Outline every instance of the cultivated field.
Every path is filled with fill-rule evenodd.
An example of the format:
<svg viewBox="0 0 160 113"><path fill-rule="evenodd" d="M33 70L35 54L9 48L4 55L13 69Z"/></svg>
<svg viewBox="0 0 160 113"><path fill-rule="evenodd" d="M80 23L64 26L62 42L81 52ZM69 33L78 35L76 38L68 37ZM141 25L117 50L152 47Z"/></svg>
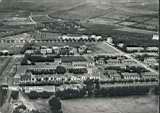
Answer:
<svg viewBox="0 0 160 113"><path fill-rule="evenodd" d="M158 97L154 96L150 96L138 97L134 96L136 97L132 97L116 98L100 98L94 99L96 98L90 99L84 99L66 100L62 101L63 105L63 109L64 113L158 113L157 108L158 110L158 106L157 103Z"/></svg>

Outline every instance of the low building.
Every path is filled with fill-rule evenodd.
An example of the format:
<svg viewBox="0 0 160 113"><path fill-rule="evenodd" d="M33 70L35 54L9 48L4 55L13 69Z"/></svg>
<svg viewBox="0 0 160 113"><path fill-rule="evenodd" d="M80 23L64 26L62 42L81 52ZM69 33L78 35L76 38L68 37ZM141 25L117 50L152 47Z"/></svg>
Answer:
<svg viewBox="0 0 160 113"><path fill-rule="evenodd" d="M154 58L146 58L145 60L144 58L144 63L148 65L152 65L158 63L156 59Z"/></svg>
<svg viewBox="0 0 160 113"><path fill-rule="evenodd" d="M17 85L25 85L36 84L34 85L38 84L36 85L41 84L45 84L43 85L48 84L59 84L63 82L64 81L64 77L62 76L57 77L59 76L55 74L40 74L36 75L29 72L26 73L18 75L17 74L14 78L14 84Z"/></svg>
<svg viewBox="0 0 160 113"><path fill-rule="evenodd" d="M110 60L106 60L106 64L111 65L121 64L121 60L115 59L108 59Z"/></svg>
<svg viewBox="0 0 160 113"><path fill-rule="evenodd" d="M25 53L26 57L28 55L34 54L36 52L33 50L26 50Z"/></svg>
<svg viewBox="0 0 160 113"><path fill-rule="evenodd" d="M25 44L27 42L29 42L34 39L31 38L31 35L27 33L25 33L21 34L12 36L10 36L0 39L0 43L5 44L3 43L12 44L22 45Z"/></svg>
<svg viewBox="0 0 160 113"><path fill-rule="evenodd" d="M53 62L56 64L61 64L62 61L61 58L54 58L55 61Z"/></svg>
<svg viewBox="0 0 160 113"><path fill-rule="evenodd" d="M121 63L126 65L133 66L138 66L138 64L134 61L131 59L124 59L124 61L123 59Z"/></svg>
<svg viewBox="0 0 160 113"><path fill-rule="evenodd" d="M108 37L107 39L107 43L111 44L112 45L113 44L113 40L112 37Z"/></svg>
<svg viewBox="0 0 160 113"><path fill-rule="evenodd" d="M131 80L140 79L140 75L137 73L133 73L123 72L125 73L121 73L121 74L125 80Z"/></svg>
<svg viewBox="0 0 160 113"><path fill-rule="evenodd" d="M0 50L0 53L4 55L9 54L9 51L7 50Z"/></svg>
<svg viewBox="0 0 160 113"><path fill-rule="evenodd" d="M101 65L105 64L105 60L104 62L105 58L98 58L100 59L96 60L96 64L100 64Z"/></svg>
<svg viewBox="0 0 160 113"><path fill-rule="evenodd" d="M52 49L48 48L44 49L41 49L40 52L42 54L52 54Z"/></svg>
<svg viewBox="0 0 160 113"><path fill-rule="evenodd" d="M61 60L62 65L67 66L71 66L80 67L78 66L87 67L88 65L88 63L86 59L82 56L63 56L62 55Z"/></svg>
<svg viewBox="0 0 160 113"><path fill-rule="evenodd" d="M87 46L83 45L84 46L80 46L78 49L79 54L80 53L84 53L86 51L87 53Z"/></svg>
<svg viewBox="0 0 160 113"><path fill-rule="evenodd" d="M77 90L83 89L85 86L84 84L71 84L69 85L62 85L58 87L56 87L56 91L62 91L70 89Z"/></svg>
<svg viewBox="0 0 160 113"><path fill-rule="evenodd" d="M46 92L51 93L55 93L55 86L24 86L26 87L22 87L22 91L24 91L24 93L30 93L31 91L35 91L39 93Z"/></svg>
<svg viewBox="0 0 160 113"><path fill-rule="evenodd" d="M156 34L153 34L152 40L159 40L159 33L154 33Z"/></svg>
<svg viewBox="0 0 160 113"><path fill-rule="evenodd" d="M68 39L77 40L83 39L82 40L94 39L97 40L102 39L102 36L90 35L92 36L84 35L61 35L63 36L59 37L60 39L64 40Z"/></svg>
<svg viewBox="0 0 160 113"><path fill-rule="evenodd" d="M108 70L103 74L106 75L113 80L113 79L118 80L122 79L121 78L121 75L115 70Z"/></svg>
<svg viewBox="0 0 160 113"><path fill-rule="evenodd" d="M19 85L21 79L21 75L20 74L16 74L14 77L14 85Z"/></svg>
<svg viewBox="0 0 160 113"><path fill-rule="evenodd" d="M126 47L127 52L139 52L144 51L144 47Z"/></svg>
<svg viewBox="0 0 160 113"><path fill-rule="evenodd" d="M60 48L56 46L53 46L52 49L53 50L55 54L59 54L60 50Z"/></svg>
<svg viewBox="0 0 160 113"><path fill-rule="evenodd" d="M154 52L158 52L159 50L159 48L157 47L148 47L147 46L146 51Z"/></svg>
<svg viewBox="0 0 160 113"><path fill-rule="evenodd" d="M143 72L145 73L141 73L142 77L145 79L150 79L155 78L153 79L158 79L158 75L154 74L156 73L150 72Z"/></svg>

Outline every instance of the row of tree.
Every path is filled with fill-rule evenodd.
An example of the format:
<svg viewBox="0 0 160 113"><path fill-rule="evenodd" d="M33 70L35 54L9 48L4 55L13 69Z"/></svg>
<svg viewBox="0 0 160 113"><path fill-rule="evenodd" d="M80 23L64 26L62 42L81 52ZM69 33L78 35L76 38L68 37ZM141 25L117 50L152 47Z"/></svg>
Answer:
<svg viewBox="0 0 160 113"><path fill-rule="evenodd" d="M72 68L68 69L69 74L70 73L77 74L83 74L88 72L87 68Z"/></svg>
<svg viewBox="0 0 160 113"><path fill-rule="evenodd" d="M54 58L56 57L52 56L47 56L45 57L41 55L31 55L31 56L27 58L29 60L33 62L54 62Z"/></svg>
<svg viewBox="0 0 160 113"><path fill-rule="evenodd" d="M102 88L96 90L95 92L95 96L101 96L99 97L103 96L101 97L110 96L123 96L138 95L145 95L149 93L150 88L145 86L135 86L133 87L116 87Z"/></svg>
<svg viewBox="0 0 160 113"><path fill-rule="evenodd" d="M35 91L30 91L32 92L28 93L28 97L31 99L32 99L45 98L43 99L48 98L52 95L53 95L53 93L44 91L40 93L39 93Z"/></svg>
<svg viewBox="0 0 160 113"><path fill-rule="evenodd" d="M148 72L148 70L143 67L139 66L125 66L125 68L118 66L108 66L110 67L105 67L105 70L115 70L119 73L127 72L130 73L138 73L139 74L144 72Z"/></svg>
<svg viewBox="0 0 160 113"><path fill-rule="evenodd" d="M0 107L3 105L6 99L7 93L8 92L7 89L3 89L2 85L1 87L0 85Z"/></svg>
<svg viewBox="0 0 160 113"><path fill-rule="evenodd" d="M30 72L35 75L48 74L56 74L56 69L41 69L33 70L35 69L30 69L26 71L27 73Z"/></svg>
<svg viewBox="0 0 160 113"><path fill-rule="evenodd" d="M89 97L97 97L114 96L122 96L139 95L145 95L149 93L150 93L151 89L155 89L151 92L158 95L160 91L158 90L160 89L159 87L151 86L131 86L119 87L121 86L113 87L105 87L105 84L102 88L98 82L89 81L86 83L86 87L85 87L81 89L71 89L73 88L62 90L64 91L56 91L55 96L60 98L63 99L81 98L88 96ZM30 99L45 98L49 98L54 93L45 92L39 93L35 91L31 91L28 95Z"/></svg>
<svg viewBox="0 0 160 113"><path fill-rule="evenodd" d="M15 54L13 53L7 52L3 53L5 52L0 52L0 56L11 56Z"/></svg>
<svg viewBox="0 0 160 113"><path fill-rule="evenodd" d="M77 90L73 89L66 89L62 91L57 91L56 93L56 97L60 97L62 99L66 99L79 98L84 97L86 93L85 89L75 89Z"/></svg>
<svg viewBox="0 0 160 113"><path fill-rule="evenodd" d="M63 113L62 110L62 104L60 100L60 98L54 97L52 97L48 102L51 110L52 112L53 113Z"/></svg>

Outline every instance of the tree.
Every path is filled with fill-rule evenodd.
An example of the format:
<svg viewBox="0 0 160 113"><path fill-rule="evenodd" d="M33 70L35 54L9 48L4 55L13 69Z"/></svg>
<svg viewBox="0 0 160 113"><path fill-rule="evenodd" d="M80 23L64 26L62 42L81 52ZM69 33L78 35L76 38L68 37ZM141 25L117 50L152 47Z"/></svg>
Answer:
<svg viewBox="0 0 160 113"><path fill-rule="evenodd" d="M61 102L59 98L55 97L54 97L50 99L48 103L49 103L50 107L50 109L51 109L53 113L62 113L61 108Z"/></svg>
<svg viewBox="0 0 160 113"><path fill-rule="evenodd" d="M20 52L22 54L24 54L26 50L31 49L32 49L32 45L34 45L28 42L26 42Z"/></svg>
<svg viewBox="0 0 160 113"><path fill-rule="evenodd" d="M41 97L44 98L49 98L50 97L50 93L45 91L44 90L41 94Z"/></svg>
<svg viewBox="0 0 160 113"><path fill-rule="evenodd" d="M56 72L59 74L63 74L66 73L66 68L62 66L57 66L56 68Z"/></svg>
<svg viewBox="0 0 160 113"><path fill-rule="evenodd" d="M87 78L87 80L83 82L86 84L86 89L88 92L88 96L92 96L93 95L94 85L94 80L92 79Z"/></svg>
<svg viewBox="0 0 160 113"><path fill-rule="evenodd" d="M19 93L18 91L12 91L11 96L13 99L18 99Z"/></svg>
<svg viewBox="0 0 160 113"><path fill-rule="evenodd" d="M95 84L95 87L98 91L100 88L100 86L99 79L96 79L95 82L96 86Z"/></svg>
<svg viewBox="0 0 160 113"><path fill-rule="evenodd" d="M25 56L21 62L21 65L28 65L28 62L26 57Z"/></svg>
<svg viewBox="0 0 160 113"><path fill-rule="evenodd" d="M37 92L35 91L31 91L28 95L30 99L35 99L39 98L39 96Z"/></svg>

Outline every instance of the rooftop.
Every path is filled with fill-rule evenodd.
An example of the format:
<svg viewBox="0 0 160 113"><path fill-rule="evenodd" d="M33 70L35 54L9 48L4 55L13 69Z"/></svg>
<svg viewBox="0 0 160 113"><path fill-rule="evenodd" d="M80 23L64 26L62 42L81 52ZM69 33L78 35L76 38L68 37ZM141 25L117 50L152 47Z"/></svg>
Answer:
<svg viewBox="0 0 160 113"><path fill-rule="evenodd" d="M87 60L82 56L62 56L62 61L63 63L76 62L86 62Z"/></svg>

